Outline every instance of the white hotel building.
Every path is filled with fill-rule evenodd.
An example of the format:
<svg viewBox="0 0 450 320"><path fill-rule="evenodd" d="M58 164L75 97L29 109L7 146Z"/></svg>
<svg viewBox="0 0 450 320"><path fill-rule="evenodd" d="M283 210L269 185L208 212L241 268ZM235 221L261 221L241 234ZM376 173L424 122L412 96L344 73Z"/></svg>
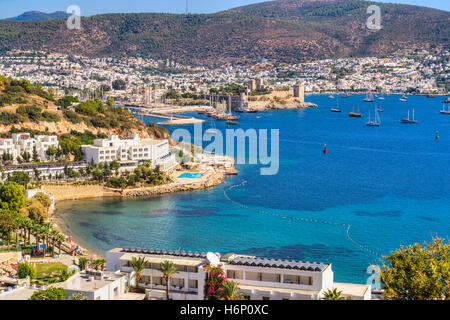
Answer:
<svg viewBox="0 0 450 320"><path fill-rule="evenodd" d="M12 155L13 158L13 162L17 163L17 158L21 156L24 152L28 152L32 157L35 148L41 161L47 161L48 157L46 153L50 146L55 146L53 147L58 148L59 144L57 136L49 135L37 135L32 139L30 133L13 133L12 138L0 139L0 156L4 154L4 153Z"/></svg>
<svg viewBox="0 0 450 320"><path fill-rule="evenodd" d="M139 134L133 134L129 139L121 139L116 135L110 134L107 139L95 139L93 145L85 145L81 147L85 157L85 161L96 164L104 162L108 163L113 161L117 161L121 163L122 167L128 169L136 167L140 163L147 161L151 161L153 166L159 165L162 171L168 171L177 165L175 155L170 152L169 140L154 140L150 138L141 139Z"/></svg>
<svg viewBox="0 0 450 320"><path fill-rule="evenodd" d="M344 297L356 300L371 300L371 285L334 283L332 264L263 258L233 254L228 254L220 258L220 264L229 279L238 283L241 292L250 300L319 300L328 289L338 288ZM106 253L106 267L109 272L128 272L133 280L134 273L131 263L133 257L144 257L148 264L142 274L140 285L146 288L146 296L150 299L165 299L165 284L160 267L160 263L165 260L173 261L179 273L174 275L170 283L170 298L176 300L205 300L204 288L208 273L202 268L209 263L206 253L134 248L115 248Z"/></svg>

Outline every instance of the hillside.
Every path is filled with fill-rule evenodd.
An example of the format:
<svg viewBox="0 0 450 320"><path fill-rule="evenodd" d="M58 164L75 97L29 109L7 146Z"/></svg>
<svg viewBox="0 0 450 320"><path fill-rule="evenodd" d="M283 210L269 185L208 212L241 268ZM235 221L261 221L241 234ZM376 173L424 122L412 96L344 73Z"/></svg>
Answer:
<svg viewBox="0 0 450 320"><path fill-rule="evenodd" d="M75 99L68 97L55 101L51 92L47 92L38 85L33 85L25 80L14 80L0 76L0 134L7 137L11 131L27 131L33 133L64 135L69 138L76 138L83 135L94 137L106 136L110 132L124 136L128 136L135 131L145 137L164 138L169 138L167 130L154 124L148 127L142 122L133 117L128 109L107 106L100 101L89 101L81 103L72 103Z"/></svg>
<svg viewBox="0 0 450 320"><path fill-rule="evenodd" d="M43 21L50 20L65 19L69 17L67 13L62 11L58 11L53 13L46 13L38 11L30 11L22 14L16 17L6 19L4 20L13 21Z"/></svg>
<svg viewBox="0 0 450 320"><path fill-rule="evenodd" d="M388 54L400 48L419 48L439 50L449 48L450 12L414 6L378 3L382 9L383 29L377 32L366 29L366 9L370 2L359 0L279 0L237 8L215 14L199 15L183 15L146 13L136 14L108 14L82 18L82 28L78 30L68 30L64 21L36 21L18 22L0 21L0 51L15 49L40 50L95 57L112 56L140 56L175 60L179 62L200 65L220 65L228 63L246 63L266 58L282 62L295 62L323 58Z"/></svg>

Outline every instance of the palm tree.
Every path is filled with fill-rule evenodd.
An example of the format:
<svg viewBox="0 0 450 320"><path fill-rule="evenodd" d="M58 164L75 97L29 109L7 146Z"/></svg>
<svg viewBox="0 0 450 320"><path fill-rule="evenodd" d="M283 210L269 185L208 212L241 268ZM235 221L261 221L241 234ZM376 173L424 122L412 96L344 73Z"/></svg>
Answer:
<svg viewBox="0 0 450 320"><path fill-rule="evenodd" d="M176 268L173 262L166 260L160 263L160 268L163 274L163 278L165 279L166 285L166 300L169 300L169 282L173 275L179 273Z"/></svg>
<svg viewBox="0 0 450 320"><path fill-rule="evenodd" d="M103 259L98 259L93 261L92 264L96 270L102 270L104 269L104 265L106 262L106 260L102 258Z"/></svg>
<svg viewBox="0 0 450 320"><path fill-rule="evenodd" d="M345 298L341 296L342 291L337 291L337 288L332 288L334 289L328 289L325 293L324 291L324 296L320 299L323 300L346 300Z"/></svg>
<svg viewBox="0 0 450 320"><path fill-rule="evenodd" d="M23 217L19 215L15 215L13 219L15 224L16 242L16 246L19 245L19 233L22 228L23 228L24 220L25 220L24 217Z"/></svg>
<svg viewBox="0 0 450 320"><path fill-rule="evenodd" d="M46 254L48 247L48 241L51 234L52 226L52 224L50 223L45 223L42 227L41 237L42 236L43 236L43 240L44 248L43 253L44 251L44 256L45 258Z"/></svg>
<svg viewBox="0 0 450 320"><path fill-rule="evenodd" d="M31 231L34 223L30 218L26 218L25 220L24 227L28 233L28 245L32 244L31 243Z"/></svg>
<svg viewBox="0 0 450 320"><path fill-rule="evenodd" d="M58 234L57 238L58 248L58 252L59 250L58 254L60 257L61 253L61 245L65 240L65 236L63 234L59 233Z"/></svg>
<svg viewBox="0 0 450 320"><path fill-rule="evenodd" d="M78 263L79 268L80 266L80 270L85 270L89 262L90 261L86 258L84 257L80 257L82 258L79 258Z"/></svg>
<svg viewBox="0 0 450 320"><path fill-rule="evenodd" d="M39 223L35 222L34 222L32 227L32 231L35 237L36 245L38 248L40 240L40 236L43 231L43 229L41 225Z"/></svg>
<svg viewBox="0 0 450 320"><path fill-rule="evenodd" d="M51 240L52 240L52 244L53 248L55 248L57 243L61 244L59 243L60 235L61 235L57 229L52 228L50 232ZM60 255L60 251L59 249L59 253ZM59 248L60 250L60 245Z"/></svg>
<svg viewBox="0 0 450 320"><path fill-rule="evenodd" d="M139 287L139 282L142 276L142 272L145 268L147 266L147 262L146 262L144 257L138 257L140 258L132 257L132 259L131 264L135 272L136 286L138 289Z"/></svg>
<svg viewBox="0 0 450 320"><path fill-rule="evenodd" d="M244 294L238 292L239 288L237 283L233 281L226 281L222 283L223 293L224 291L224 296L223 300L242 300L244 296Z"/></svg>

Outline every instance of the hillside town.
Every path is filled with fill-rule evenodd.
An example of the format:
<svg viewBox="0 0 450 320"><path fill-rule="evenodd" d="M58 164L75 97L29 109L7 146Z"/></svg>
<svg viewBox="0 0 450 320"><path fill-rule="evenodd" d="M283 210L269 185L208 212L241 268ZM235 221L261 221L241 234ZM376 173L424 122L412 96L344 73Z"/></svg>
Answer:
<svg viewBox="0 0 450 320"><path fill-rule="evenodd" d="M167 90L172 89L180 93L208 94L212 88L220 88L232 84L245 84L252 80L263 79L265 84L275 87L289 87L304 82L306 93L347 92L369 92L436 94L445 94L449 91L450 65L450 52L446 51L437 56L425 51L404 50L383 58L363 57L319 60L300 64L275 63L263 58L257 65L244 66L239 65L213 69L205 67L183 65L172 60L157 60L138 58L119 59L111 58L91 58L51 53L28 51L12 51L0 57L0 74L20 79L24 78L33 83L41 83L49 88L53 88L56 94L62 95L69 93L82 99L111 95L119 99L157 104L164 102ZM116 80L122 80L126 85L115 85Z"/></svg>

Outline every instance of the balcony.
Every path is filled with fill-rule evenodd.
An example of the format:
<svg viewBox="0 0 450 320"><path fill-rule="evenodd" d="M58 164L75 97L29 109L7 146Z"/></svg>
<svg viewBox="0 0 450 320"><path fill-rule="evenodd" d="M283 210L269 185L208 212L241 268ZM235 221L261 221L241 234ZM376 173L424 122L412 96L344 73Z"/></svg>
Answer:
<svg viewBox="0 0 450 320"><path fill-rule="evenodd" d="M171 293L190 294L198 294L198 288L190 288L188 289L184 287L172 286L173 285L169 286L169 292ZM160 284L149 284L140 282L140 285L146 288L146 289L155 290L163 290L165 293L166 287L167 286Z"/></svg>

